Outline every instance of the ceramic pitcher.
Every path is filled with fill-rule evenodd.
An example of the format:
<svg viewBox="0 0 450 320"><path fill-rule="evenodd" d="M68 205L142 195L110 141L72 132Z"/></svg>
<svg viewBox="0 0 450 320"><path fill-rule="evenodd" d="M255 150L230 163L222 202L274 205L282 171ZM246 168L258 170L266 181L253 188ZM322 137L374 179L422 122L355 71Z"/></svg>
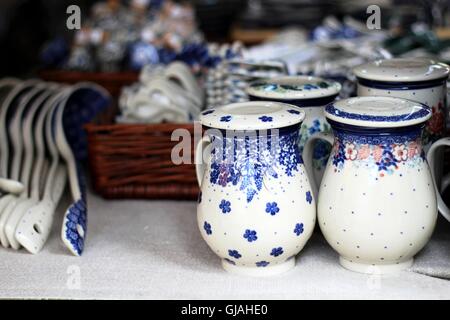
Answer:
<svg viewBox="0 0 450 320"><path fill-rule="evenodd" d="M330 127L324 116L324 106L335 100L341 89L340 83L333 81L326 80L322 78L309 76L287 76L285 77L279 77L263 81L261 80L250 84L247 90L250 100L255 101L261 100L270 101L277 101L296 105L305 111L305 119L301 126L301 135L299 146L302 154L305 143L311 135L317 132L330 132ZM330 151L329 145L319 140L314 149L313 157L312 161L314 170L314 177L316 181L320 182L327 162Z"/></svg>
<svg viewBox="0 0 450 320"><path fill-rule="evenodd" d="M199 228L202 236L211 249L221 258L223 267L228 271L251 276L265 276L287 271L295 265L295 255L299 253L313 232L316 219L315 202L299 151L298 142L300 138L299 129L305 116L305 112L293 105L263 101L236 103L204 111L199 118L206 132L196 150L196 165L197 177L201 190L198 200L197 215Z"/></svg>
<svg viewBox="0 0 450 320"><path fill-rule="evenodd" d="M328 243L339 253L341 265L350 270L366 273L388 273L404 269L411 266L415 254L424 247L433 232L437 215L436 197L433 179L424 154L421 134L426 122L432 115L430 108L422 104L404 99L384 97L357 97L339 101L326 106L325 115L332 127L334 135L318 134L311 138L305 147L304 154L305 159L311 157L313 139L323 139L334 145L320 187L318 198L318 223ZM433 157L434 150L430 150L429 157Z"/></svg>

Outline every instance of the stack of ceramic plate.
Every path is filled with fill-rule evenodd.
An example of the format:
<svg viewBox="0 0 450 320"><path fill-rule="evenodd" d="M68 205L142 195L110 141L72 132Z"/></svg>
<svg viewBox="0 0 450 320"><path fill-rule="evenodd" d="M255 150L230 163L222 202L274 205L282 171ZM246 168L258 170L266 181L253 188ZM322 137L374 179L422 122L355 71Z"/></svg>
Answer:
<svg viewBox="0 0 450 320"><path fill-rule="evenodd" d="M211 69L208 73L206 83L207 107L217 106L237 102L243 102L248 101L248 97L246 93L246 88L249 83L256 80L275 77L288 74L285 64L279 61L252 61L241 59L232 59L230 60L224 60L215 68Z"/></svg>

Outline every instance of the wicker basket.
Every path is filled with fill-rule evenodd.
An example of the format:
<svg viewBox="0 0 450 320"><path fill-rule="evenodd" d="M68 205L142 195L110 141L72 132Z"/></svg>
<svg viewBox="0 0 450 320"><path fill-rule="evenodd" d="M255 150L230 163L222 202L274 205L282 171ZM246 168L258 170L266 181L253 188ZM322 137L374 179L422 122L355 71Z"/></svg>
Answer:
<svg viewBox="0 0 450 320"><path fill-rule="evenodd" d="M155 199L196 199L199 190L196 178L194 164L174 165L171 160L171 149L179 142L171 141L171 132L177 128L185 128L193 134L193 124L160 124L150 125L128 124L114 124L114 119L118 109L114 104L105 112L99 115L96 120L85 127L88 135L89 166L95 191L105 198L115 199L130 198ZM40 77L48 81L71 83L86 81L96 82L106 88L114 98L118 97L123 86L128 85L138 80L138 73L93 73L85 72L44 70L40 72ZM192 152L194 147L192 142Z"/></svg>
<svg viewBox="0 0 450 320"><path fill-rule="evenodd" d="M194 124L122 124L102 123L107 117L103 114L99 123L92 123L85 126L88 134L89 164L95 191L104 197L110 199L131 198L154 199L175 199L179 200L196 199L199 191L196 177L194 164L188 164L174 165L171 159L171 151L178 141L171 141L171 133L178 128L184 128L190 131L194 135ZM193 154L194 144L192 141L191 148L191 154Z"/></svg>

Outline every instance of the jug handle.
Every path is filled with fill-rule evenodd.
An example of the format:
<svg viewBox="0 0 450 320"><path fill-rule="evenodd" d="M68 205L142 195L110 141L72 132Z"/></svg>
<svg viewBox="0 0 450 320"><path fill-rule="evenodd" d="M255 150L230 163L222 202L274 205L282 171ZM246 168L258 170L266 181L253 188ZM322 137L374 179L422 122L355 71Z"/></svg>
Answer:
<svg viewBox="0 0 450 320"><path fill-rule="evenodd" d="M438 209L441 214L450 222L450 210L445 203L442 198L438 187L436 182L435 171L435 153L438 148L445 146L450 146L450 138L443 138L433 143L433 144L428 151L427 156L427 161L429 165L431 172L435 189L437 199Z"/></svg>
<svg viewBox="0 0 450 320"><path fill-rule="evenodd" d="M205 134L202 138L198 143L196 147L195 156L195 163L196 175L199 187L201 188L201 184L203 179L204 173L206 169L205 164L206 166L207 161L203 161L204 148L211 144L211 140L209 136Z"/></svg>
<svg viewBox="0 0 450 320"><path fill-rule="evenodd" d="M319 187L318 183L315 179L314 171L313 166L313 155L315 143L319 140L323 140L333 145L334 141L334 137L331 133L327 133L319 132L309 137L304 146L303 152L303 156L304 164L307 175L310 182L312 193L317 202L318 191Z"/></svg>

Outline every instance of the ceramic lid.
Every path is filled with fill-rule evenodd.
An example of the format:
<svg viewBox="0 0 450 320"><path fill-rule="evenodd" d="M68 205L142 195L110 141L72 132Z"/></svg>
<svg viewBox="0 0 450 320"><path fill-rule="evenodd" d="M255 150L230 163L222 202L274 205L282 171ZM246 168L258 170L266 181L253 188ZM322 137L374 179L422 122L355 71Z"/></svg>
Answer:
<svg viewBox="0 0 450 320"><path fill-rule="evenodd" d="M234 130L260 130L285 127L297 124L303 121L305 115L304 111L297 107L292 105L278 102L254 101L256 102L246 102L229 104L221 107L209 109L201 113L200 117L200 121L202 125L214 128Z"/></svg>
<svg viewBox="0 0 450 320"><path fill-rule="evenodd" d="M353 73L360 78L371 80L391 82L411 82L433 80L440 79L448 77L450 71L450 67L448 65L428 59L412 58L393 58L395 59L378 60L357 66L353 69Z"/></svg>
<svg viewBox="0 0 450 320"><path fill-rule="evenodd" d="M423 104L405 99L386 97L375 97L368 96L364 97L358 97L341 100L326 106L325 111L326 118L341 123L364 127L383 128L391 128L407 126L421 123L427 121L431 116L431 112L430 108Z"/></svg>
<svg viewBox="0 0 450 320"><path fill-rule="evenodd" d="M312 99L337 95L341 89L341 85L337 82L326 80L322 78L309 76L286 76L284 77L279 77L263 80L259 80L250 84L247 89L247 93L252 96L263 98L282 100L305 99Z"/></svg>

